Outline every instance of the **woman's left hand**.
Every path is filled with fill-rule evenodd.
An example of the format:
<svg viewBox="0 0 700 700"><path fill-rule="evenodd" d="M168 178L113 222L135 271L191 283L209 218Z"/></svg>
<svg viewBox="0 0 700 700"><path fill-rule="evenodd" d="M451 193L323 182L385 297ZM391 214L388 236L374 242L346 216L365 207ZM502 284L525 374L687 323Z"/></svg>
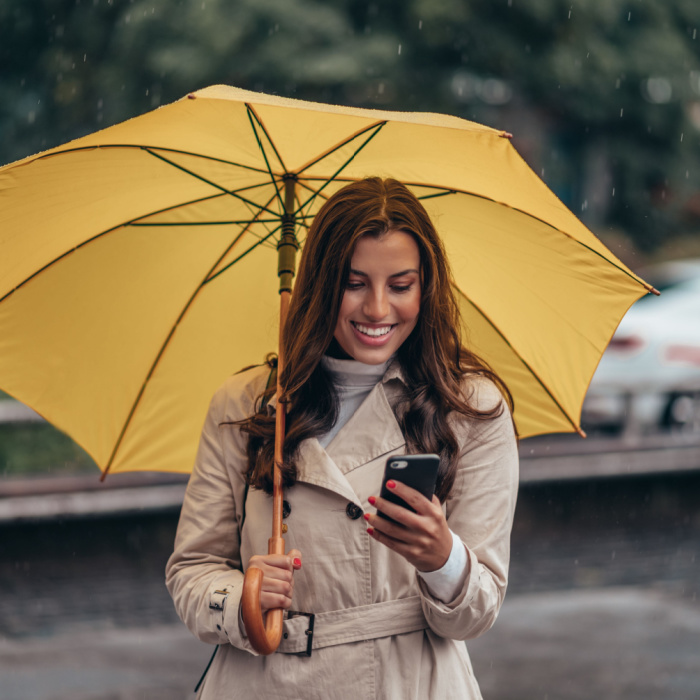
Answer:
<svg viewBox="0 0 700 700"><path fill-rule="evenodd" d="M398 522L394 523L376 514L364 514L369 524L368 532L374 539L400 554L419 571L427 572L439 569L445 564L451 553L453 540L439 501L434 495L431 502L419 492L398 481L387 483L394 493L415 509L416 513L378 497L369 497L369 502L381 512Z"/></svg>

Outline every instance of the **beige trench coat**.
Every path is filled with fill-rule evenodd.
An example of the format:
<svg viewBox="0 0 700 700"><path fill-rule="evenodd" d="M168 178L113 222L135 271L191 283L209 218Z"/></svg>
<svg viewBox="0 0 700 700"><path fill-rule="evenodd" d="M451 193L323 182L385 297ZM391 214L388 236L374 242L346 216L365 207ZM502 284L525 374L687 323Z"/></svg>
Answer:
<svg viewBox="0 0 700 700"><path fill-rule="evenodd" d="M472 699L481 697L464 642L493 626L506 591L510 534L518 484L517 448L509 412L489 421L454 420L461 451L458 475L445 507L449 527L460 536L469 551L470 571L461 593L447 604L432 596L409 562L369 537L362 511L373 512L367 497L378 494L386 456L405 452L405 441L392 410L403 389L400 367L395 363L325 450L312 438L300 445L297 484L286 490L285 498L291 509L287 519L286 547L302 551L303 567L295 573L293 609L315 614L312 656L306 656L308 618L301 615L285 621L285 636L278 652L266 658L254 654L238 623L243 574L252 555L266 552L271 526L271 496L251 488L245 500L246 435L227 423L248 416L269 375L265 366L230 377L212 400L182 510L174 551L166 567L166 582L180 617L198 639L220 646L200 692L201 699L245 698L427 700ZM474 378L468 386L480 408L490 407L502 400L492 383Z"/></svg>

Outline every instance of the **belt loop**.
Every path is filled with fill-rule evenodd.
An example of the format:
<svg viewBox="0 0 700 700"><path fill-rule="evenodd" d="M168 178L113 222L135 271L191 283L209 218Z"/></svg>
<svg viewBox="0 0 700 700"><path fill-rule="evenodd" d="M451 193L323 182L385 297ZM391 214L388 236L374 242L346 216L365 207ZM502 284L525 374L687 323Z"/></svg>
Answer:
<svg viewBox="0 0 700 700"><path fill-rule="evenodd" d="M304 616L308 617L308 626L305 632L307 639L307 645L305 655L311 658L312 654L313 635L314 631L315 614L298 611L287 610L287 620L297 616Z"/></svg>

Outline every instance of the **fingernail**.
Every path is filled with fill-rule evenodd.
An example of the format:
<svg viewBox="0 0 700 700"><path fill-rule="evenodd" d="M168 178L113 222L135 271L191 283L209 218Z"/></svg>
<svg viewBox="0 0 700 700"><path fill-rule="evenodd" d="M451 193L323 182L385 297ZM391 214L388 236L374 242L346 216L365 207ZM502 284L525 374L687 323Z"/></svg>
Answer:
<svg viewBox="0 0 700 700"><path fill-rule="evenodd" d="M376 501L376 499L374 496L370 496L368 499L368 502L372 505L374 505Z"/></svg>
<svg viewBox="0 0 700 700"><path fill-rule="evenodd" d="M364 519L368 521L370 517L370 515L366 513L363 515Z"/></svg>
<svg viewBox="0 0 700 700"><path fill-rule="evenodd" d="M396 487L396 482L392 481L394 480L388 480L386 484L388 488L390 488L392 489Z"/></svg>
<svg viewBox="0 0 700 700"><path fill-rule="evenodd" d="M294 558L293 561L294 566L300 568L302 563L300 558Z"/></svg>
<svg viewBox="0 0 700 700"><path fill-rule="evenodd" d="M367 529L367 533L371 535L374 533L374 528L370 527L368 528Z"/></svg>

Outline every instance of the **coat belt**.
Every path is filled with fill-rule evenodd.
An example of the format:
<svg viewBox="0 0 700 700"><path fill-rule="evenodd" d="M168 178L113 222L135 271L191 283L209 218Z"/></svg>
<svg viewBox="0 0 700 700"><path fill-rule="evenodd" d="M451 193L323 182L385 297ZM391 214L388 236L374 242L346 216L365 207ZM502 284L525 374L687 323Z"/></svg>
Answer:
<svg viewBox="0 0 700 700"><path fill-rule="evenodd" d="M418 631L429 628L422 609L420 595L407 598L377 603L351 608L314 614L313 636L311 648L316 649L335 645L379 638ZM276 652L291 654L308 652L309 617L304 614L284 621L283 637Z"/></svg>

